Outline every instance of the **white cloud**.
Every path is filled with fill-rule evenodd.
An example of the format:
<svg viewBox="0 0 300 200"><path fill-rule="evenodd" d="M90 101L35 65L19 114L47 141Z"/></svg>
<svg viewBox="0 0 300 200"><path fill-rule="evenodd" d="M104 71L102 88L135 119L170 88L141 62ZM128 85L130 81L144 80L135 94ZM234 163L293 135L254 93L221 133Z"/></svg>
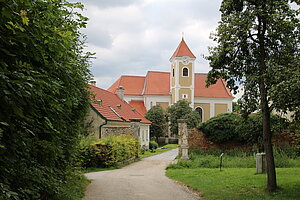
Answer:
<svg viewBox="0 0 300 200"><path fill-rule="evenodd" d="M86 8L83 14L89 18L87 27L84 31L88 38L88 45L87 49L92 52L96 52L96 60L93 60L93 65L91 70L99 86L103 88L107 88L119 77L124 74L131 75L145 75L148 70L169 71L170 66L169 59L178 45L181 39L181 33L184 32L184 38L190 48L197 58L195 72L209 72L209 63L201 57L208 54L207 47L214 44L209 38L210 33L217 27L217 23L220 17L219 8L221 1L201 0L129 0L124 0L120 1L116 0L86 0L82 2Z"/></svg>

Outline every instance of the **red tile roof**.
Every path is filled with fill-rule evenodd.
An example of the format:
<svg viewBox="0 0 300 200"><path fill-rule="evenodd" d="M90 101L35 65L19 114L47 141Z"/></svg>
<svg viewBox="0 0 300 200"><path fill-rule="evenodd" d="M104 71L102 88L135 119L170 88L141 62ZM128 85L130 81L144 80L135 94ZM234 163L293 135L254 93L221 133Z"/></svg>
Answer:
<svg viewBox="0 0 300 200"><path fill-rule="evenodd" d="M224 80L219 79L216 84L212 85L208 88L205 87L206 83L207 74L197 73L195 73L195 80L194 84L195 88L194 95L197 97L207 97L226 98L234 98L230 91L229 90L226 86Z"/></svg>
<svg viewBox="0 0 300 200"><path fill-rule="evenodd" d="M182 39L182 40L173 54L171 58L176 57L189 56L191 58L196 58L194 54L191 51L185 42L183 38Z"/></svg>
<svg viewBox="0 0 300 200"><path fill-rule="evenodd" d="M141 101L133 100L128 103L133 107L136 108L137 112L138 112L143 116L145 116L145 114L147 111L144 104L144 101Z"/></svg>
<svg viewBox="0 0 300 200"><path fill-rule="evenodd" d="M121 82L125 89L124 94L149 95L170 95L170 72L159 72L149 71L146 77L124 76L120 77L110 88L117 88ZM226 86L225 80L218 80L216 84L212 85L208 88L205 87L207 74L195 73L194 86L195 86L194 93L195 97L204 97L227 98L234 98L229 90ZM144 82L139 82L140 78L144 80ZM118 93L115 89L113 93ZM141 89L142 85L144 89ZM129 93L125 91L131 91Z"/></svg>
<svg viewBox="0 0 300 200"><path fill-rule="evenodd" d="M142 124L143 123L151 123L151 122L142 116L139 112L135 111L133 107L129 105L126 101L122 101L117 95L105 90L89 84L91 92L95 94L95 96L96 102L92 102L90 103L92 107L96 110L98 114L104 118L109 121L122 121L129 122L131 118L132 119L141 119ZM98 101L101 100L101 103Z"/></svg>
<svg viewBox="0 0 300 200"><path fill-rule="evenodd" d="M149 71L146 76L145 83L144 95L170 95L170 73L166 72Z"/></svg>
<svg viewBox="0 0 300 200"><path fill-rule="evenodd" d="M141 95L144 87L145 77L141 76L121 76L113 85L108 88L108 91L113 93L117 93L117 89L119 86L123 86L125 95Z"/></svg>

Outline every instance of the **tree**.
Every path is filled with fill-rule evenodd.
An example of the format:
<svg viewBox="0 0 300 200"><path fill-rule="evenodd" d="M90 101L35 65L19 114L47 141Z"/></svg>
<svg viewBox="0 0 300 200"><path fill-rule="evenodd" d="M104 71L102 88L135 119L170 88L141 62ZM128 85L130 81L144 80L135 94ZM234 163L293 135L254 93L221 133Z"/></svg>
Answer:
<svg viewBox="0 0 300 200"><path fill-rule="evenodd" d="M276 190L277 186L274 159L271 140L270 119L270 113L273 108L277 108L289 101L288 97L293 94L285 87L296 88L297 92L292 95L299 93L299 78L297 82L296 80L299 75L299 10L294 10L289 6L291 1L285 0L223 0L220 10L222 14L220 22L216 32L212 38L219 44L215 47L210 49L210 55L208 59L212 68L208 75L207 85L215 83L218 78L226 79L228 87L236 92L238 88L237 84L243 84L245 89L244 99L250 108L254 108L258 104L262 110L263 120L263 138L266 155L268 181L267 186L269 192ZM293 77L293 81L286 82L290 78L279 74L282 72L289 74L297 74ZM293 109L296 107L286 105L285 109ZM275 94L281 96L282 98L277 99ZM282 95L283 91L291 95ZM300 101L295 101L291 104L295 105ZM300 1L296 1L298 5Z"/></svg>
<svg viewBox="0 0 300 200"><path fill-rule="evenodd" d="M150 138L155 137L157 142L160 136L163 136L166 131L167 126L166 121L165 113L163 109L160 105L154 105L145 115L145 117L153 123L150 126Z"/></svg>
<svg viewBox="0 0 300 200"><path fill-rule="evenodd" d="M0 67L0 134L0 199L68 199L64 196L63 185L67 183L71 174L75 174L72 164L76 145L77 145L80 126L88 106L89 95L86 83L89 79L90 73L88 69L90 54L83 51L84 46L83 35L78 31L85 27L87 18L75 11L84 7L79 3L69 3L64 0L5 0L0 2Z"/></svg>
<svg viewBox="0 0 300 200"><path fill-rule="evenodd" d="M188 121L187 126L188 124L188 128L196 128L200 123L200 116L198 112L194 111L193 110L189 105L189 103L185 100L179 100L179 101L169 107L167 111L168 114L168 118L170 122L170 125L172 133L177 135L178 133L178 124L177 119L187 119Z"/></svg>
<svg viewBox="0 0 300 200"><path fill-rule="evenodd" d="M233 110L233 112L238 113L242 112L241 111L240 105L239 102L232 102Z"/></svg>

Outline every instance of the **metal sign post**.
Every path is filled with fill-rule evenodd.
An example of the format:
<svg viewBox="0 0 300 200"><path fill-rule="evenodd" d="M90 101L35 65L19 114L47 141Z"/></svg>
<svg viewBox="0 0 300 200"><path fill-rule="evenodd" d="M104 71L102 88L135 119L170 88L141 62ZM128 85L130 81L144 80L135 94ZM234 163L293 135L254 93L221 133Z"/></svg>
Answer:
<svg viewBox="0 0 300 200"><path fill-rule="evenodd" d="M221 153L220 158L220 172L222 168L222 158L224 154L225 153Z"/></svg>

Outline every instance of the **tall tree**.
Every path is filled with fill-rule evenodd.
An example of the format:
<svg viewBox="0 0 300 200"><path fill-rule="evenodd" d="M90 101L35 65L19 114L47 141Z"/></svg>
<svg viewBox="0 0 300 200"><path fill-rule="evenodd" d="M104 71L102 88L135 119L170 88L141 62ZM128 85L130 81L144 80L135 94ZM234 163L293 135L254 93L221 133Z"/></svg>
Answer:
<svg viewBox="0 0 300 200"><path fill-rule="evenodd" d="M0 126L0 199L68 199L63 196L62 186L69 181L68 176L74 172L72 165L75 148L78 138L80 123L84 116L88 103L87 81L90 75L88 70L90 54L83 51L84 45L83 36L79 30L85 27L87 19L77 11L84 7L79 3L69 3L64 0L1 0L0 5Z"/></svg>
<svg viewBox="0 0 300 200"><path fill-rule="evenodd" d="M154 105L145 115L145 117L153 123L150 126L150 137L155 137L157 142L159 137L164 135L166 131L167 127L165 111L163 109L160 105Z"/></svg>
<svg viewBox="0 0 300 200"><path fill-rule="evenodd" d="M170 123L170 127L173 134L177 135L178 133L178 124L177 120L180 119L186 119L189 121L187 122L188 128L195 128L201 123L200 118L200 114L196 111L192 111L194 110L190 107L190 103L185 100L179 100L174 104L169 107L168 107L167 111L168 115L168 119Z"/></svg>
<svg viewBox="0 0 300 200"><path fill-rule="evenodd" d="M218 44L216 47L210 48L210 56L208 56L212 69L209 73L207 83L212 85L219 78L225 79L229 88L235 91L238 89L237 83L243 84L245 88L244 100L250 108L256 108L255 104L258 102L261 108L263 116L263 133L264 147L266 152L267 172L267 187L270 192L276 190L277 186L274 159L271 140L270 121L270 114L272 109L280 107L290 100L287 94L285 98L281 92L286 92L292 96L299 93L299 80L291 81L286 84L282 84L290 78L280 75L281 71L287 74L298 74L293 76L293 80L299 77L299 10L292 9L290 3L293 1L285 0L223 0L220 8L221 14L221 20L216 32L212 37ZM285 87L296 88L297 92L293 94ZM296 109L297 106L290 106L285 109ZM279 95L283 98L277 99L273 94ZM298 104L294 100L293 105ZM300 1L295 1L298 5Z"/></svg>

